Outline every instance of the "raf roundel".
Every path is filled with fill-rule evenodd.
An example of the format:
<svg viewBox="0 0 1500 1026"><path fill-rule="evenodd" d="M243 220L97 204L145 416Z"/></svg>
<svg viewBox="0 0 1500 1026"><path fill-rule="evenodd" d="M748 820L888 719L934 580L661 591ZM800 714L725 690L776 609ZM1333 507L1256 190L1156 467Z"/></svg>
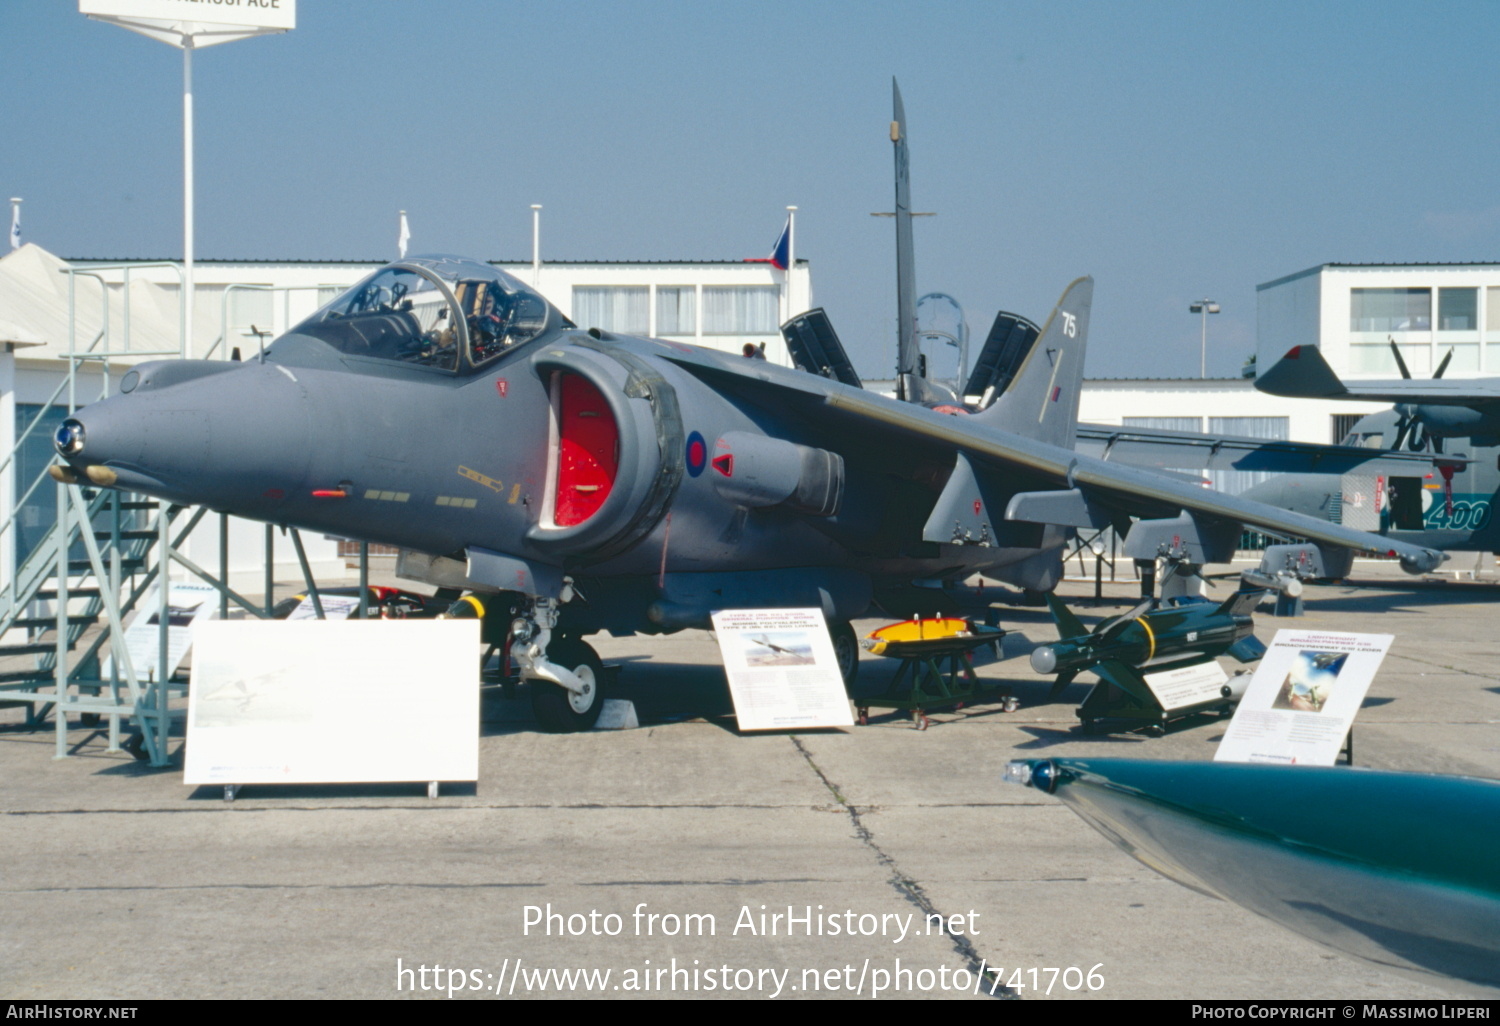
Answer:
<svg viewBox="0 0 1500 1026"><path fill-rule="evenodd" d="M696 478L701 474L707 464L707 449L705 440L699 432L695 431L688 436L686 444L686 467L690 476Z"/></svg>

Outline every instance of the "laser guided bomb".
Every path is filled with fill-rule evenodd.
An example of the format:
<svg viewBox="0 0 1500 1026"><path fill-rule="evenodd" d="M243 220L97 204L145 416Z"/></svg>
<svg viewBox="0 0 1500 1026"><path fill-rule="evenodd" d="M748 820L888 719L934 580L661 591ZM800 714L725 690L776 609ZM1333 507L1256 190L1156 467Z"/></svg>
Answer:
<svg viewBox="0 0 1500 1026"><path fill-rule="evenodd" d="M1260 658L1266 649L1253 634L1252 611L1273 583L1247 573L1238 592L1219 604L1200 599L1153 610L1151 599L1120 616L1102 622L1090 632L1053 593L1046 598L1062 638L1058 642L1036 648L1031 655L1032 669L1041 674L1058 674L1050 695L1057 697L1080 673L1091 672L1101 678L1077 710L1085 731L1092 731L1101 719L1115 719L1159 725L1200 712L1226 709L1238 700L1240 689L1229 683L1188 694L1175 693L1167 704L1142 671L1148 670L1151 676L1208 663L1224 654L1246 663Z"/></svg>

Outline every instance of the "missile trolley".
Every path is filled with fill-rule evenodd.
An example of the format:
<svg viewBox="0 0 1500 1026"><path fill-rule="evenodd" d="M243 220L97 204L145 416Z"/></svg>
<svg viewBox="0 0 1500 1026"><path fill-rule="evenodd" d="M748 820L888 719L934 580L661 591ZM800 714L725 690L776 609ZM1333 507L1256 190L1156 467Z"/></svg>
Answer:
<svg viewBox="0 0 1500 1026"><path fill-rule="evenodd" d="M945 706L957 709L976 697L993 695L1004 699L1004 711L1013 711L1018 707L1008 687L985 685L973 670L972 652L987 645L998 646L1006 631L952 616L903 621L878 629L861 641L862 647L875 654L902 660L887 689L878 695L855 697L859 724L867 724L870 707L909 710L914 727L924 731L929 724L926 709Z"/></svg>

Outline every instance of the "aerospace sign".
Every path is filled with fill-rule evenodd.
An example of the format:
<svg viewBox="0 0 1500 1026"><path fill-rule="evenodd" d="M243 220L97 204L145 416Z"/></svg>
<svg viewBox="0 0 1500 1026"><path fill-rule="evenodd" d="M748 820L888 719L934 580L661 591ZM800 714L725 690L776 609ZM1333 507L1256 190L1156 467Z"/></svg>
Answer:
<svg viewBox="0 0 1500 1026"><path fill-rule="evenodd" d="M288 30L295 28L296 0L79 0L79 12L87 15L111 18L146 19L177 21L185 20L206 23L251 26Z"/></svg>

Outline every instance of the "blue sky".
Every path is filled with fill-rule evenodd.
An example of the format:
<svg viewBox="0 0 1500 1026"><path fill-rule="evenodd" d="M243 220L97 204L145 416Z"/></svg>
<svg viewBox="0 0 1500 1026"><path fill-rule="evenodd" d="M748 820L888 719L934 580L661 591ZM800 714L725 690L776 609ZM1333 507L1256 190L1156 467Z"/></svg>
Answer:
<svg viewBox="0 0 1500 1026"><path fill-rule="evenodd" d="M1092 273L1097 285L1088 372L1093 376L1197 375L1200 321L1186 307L1206 294L1224 306L1210 324L1209 374L1234 374L1255 344L1255 285L1323 262L1500 261L1500 119L1493 108L1500 54L1500 4L1451 0L1425 6L1375 2L837 2L514 2L498 0L300 0L295 32L207 49L194 56L199 258L373 259L395 257L396 211L409 211L415 249L521 261L530 257L530 203L544 204L544 259L734 259L767 255L791 203L799 206L798 255L812 260L816 302L827 308L862 374L887 375L895 357L892 222L868 216L891 207L890 78L900 79L911 136L914 208L939 214L916 222L918 291L948 291L965 307L976 347L999 307L1043 320L1070 279ZM168 46L83 17L72 0L5 0L0 5L0 95L5 96L0 191L24 198L24 237L69 258L181 256L181 54Z"/></svg>

